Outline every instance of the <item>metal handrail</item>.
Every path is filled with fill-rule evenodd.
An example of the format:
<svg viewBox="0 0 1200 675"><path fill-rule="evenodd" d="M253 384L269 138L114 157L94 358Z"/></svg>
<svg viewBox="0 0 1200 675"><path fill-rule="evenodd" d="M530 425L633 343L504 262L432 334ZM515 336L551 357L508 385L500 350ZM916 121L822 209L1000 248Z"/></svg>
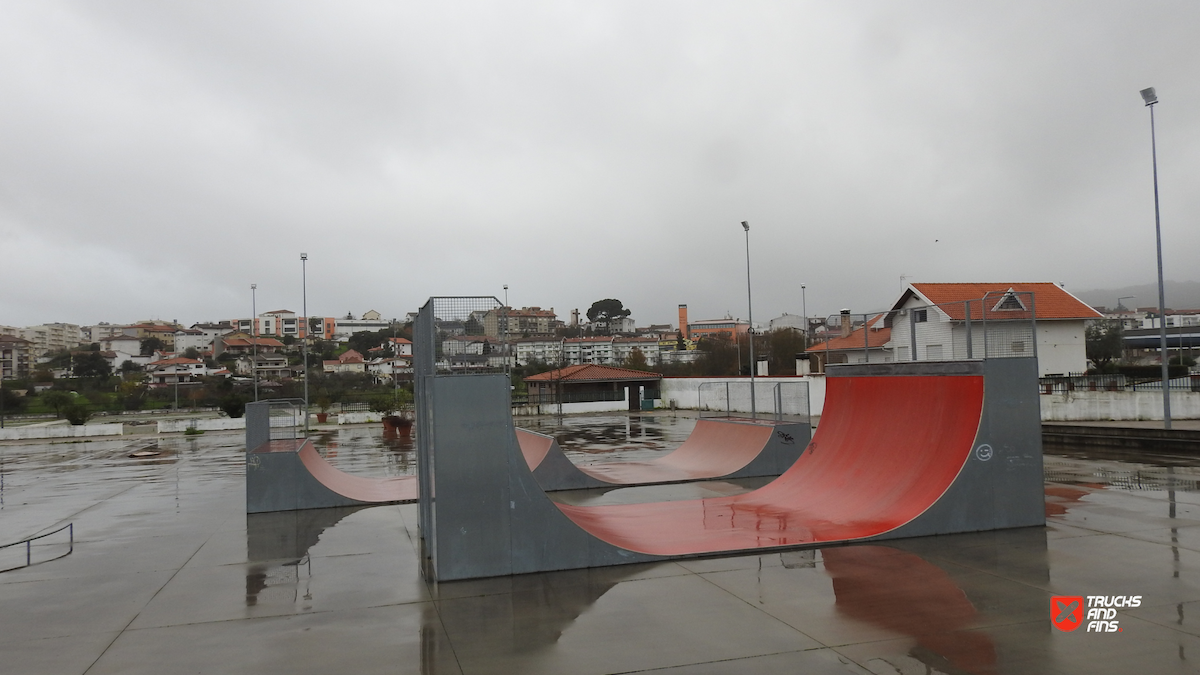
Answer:
<svg viewBox="0 0 1200 675"><path fill-rule="evenodd" d="M32 565L31 556L31 542L40 539L44 538L65 530L69 530L69 548L67 552L55 557L43 561L39 561L39 564L63 558L73 552L73 522L57 529L28 539L4 545L0 545L0 550L24 544L26 548L26 564L0 570L0 573L21 569Z"/></svg>

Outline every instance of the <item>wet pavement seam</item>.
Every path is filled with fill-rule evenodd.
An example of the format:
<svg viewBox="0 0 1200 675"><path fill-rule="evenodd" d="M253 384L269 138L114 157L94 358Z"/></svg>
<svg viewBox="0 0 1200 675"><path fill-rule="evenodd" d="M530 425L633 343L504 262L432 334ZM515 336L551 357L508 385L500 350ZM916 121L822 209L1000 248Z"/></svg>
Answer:
<svg viewBox="0 0 1200 675"><path fill-rule="evenodd" d="M162 590L166 588L179 573L220 530L218 525L209 535L174 572L150 597L145 603L117 633L113 640L108 643L92 663L83 671L83 675L87 674L103 657L139 617L144 609L149 606ZM222 525L229 520L227 518Z"/></svg>
<svg viewBox="0 0 1200 675"><path fill-rule="evenodd" d="M716 574L720 572L707 572L701 573L688 571L701 579L705 582L723 593L748 606L801 635L816 642L819 645L828 646L815 637L801 630L787 621L775 615L763 608L755 605L751 602L724 588L707 578L707 574ZM803 650L789 650L792 651L805 651Z"/></svg>

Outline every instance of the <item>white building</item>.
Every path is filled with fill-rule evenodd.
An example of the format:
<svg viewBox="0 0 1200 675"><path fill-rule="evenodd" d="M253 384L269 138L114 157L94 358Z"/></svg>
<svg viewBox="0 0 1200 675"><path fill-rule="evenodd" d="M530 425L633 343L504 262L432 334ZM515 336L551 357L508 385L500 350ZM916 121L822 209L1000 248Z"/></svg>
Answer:
<svg viewBox="0 0 1200 675"><path fill-rule="evenodd" d="M150 363L146 366L146 378L152 387L160 387L199 381L199 377L205 376L209 373L203 361L180 357L175 357L161 360Z"/></svg>
<svg viewBox="0 0 1200 675"><path fill-rule="evenodd" d="M20 337L33 343L31 350L33 354L40 356L50 352L58 352L76 347L83 342L83 334L80 326L74 324L60 323L51 323L27 327L22 330Z"/></svg>
<svg viewBox="0 0 1200 675"><path fill-rule="evenodd" d="M1033 355L1035 338L1040 376L1079 373L1087 371L1085 321L1102 318L1101 314L1056 284L1043 283L914 283L908 285L885 318L886 325L891 329L889 347L896 361L957 359L969 357L982 358L986 355ZM1036 312L1036 338L1030 335L1030 326ZM972 330L969 350L967 335L969 324ZM985 339L984 318L988 325Z"/></svg>

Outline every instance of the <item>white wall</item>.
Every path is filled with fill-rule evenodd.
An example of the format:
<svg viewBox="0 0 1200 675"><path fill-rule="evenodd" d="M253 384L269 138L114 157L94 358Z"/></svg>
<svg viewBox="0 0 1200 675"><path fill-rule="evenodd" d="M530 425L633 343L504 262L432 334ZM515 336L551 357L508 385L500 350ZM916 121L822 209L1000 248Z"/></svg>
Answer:
<svg viewBox="0 0 1200 675"><path fill-rule="evenodd" d="M1087 371L1087 364L1084 320L1077 321L1043 321L1037 323L1039 376L1051 374L1081 373Z"/></svg>
<svg viewBox="0 0 1200 675"><path fill-rule="evenodd" d="M675 401L675 407L683 409L697 409L701 403L700 396L701 384L710 383L705 389L707 397L709 391L718 392L723 400L724 392L720 385L730 382L730 407L737 412L750 412L749 378L709 378L697 377L679 378L665 377L661 382L661 407L670 407L671 401ZM824 375L801 377L770 377L756 378L756 407L759 412L773 410L773 386L778 383L783 383L783 410L785 414L819 414L824 396Z"/></svg>
<svg viewBox="0 0 1200 675"><path fill-rule="evenodd" d="M1163 420L1163 401L1161 391L1071 391L1040 396L1042 420L1048 422L1092 421L1101 420ZM1200 392L1172 391L1170 396L1173 419L1200 419Z"/></svg>
<svg viewBox="0 0 1200 675"><path fill-rule="evenodd" d="M10 427L0 430L0 440L16 440L62 438L70 438L96 436L110 436L123 435L123 423L110 423L108 424L62 425L46 426L38 425L23 427Z"/></svg>

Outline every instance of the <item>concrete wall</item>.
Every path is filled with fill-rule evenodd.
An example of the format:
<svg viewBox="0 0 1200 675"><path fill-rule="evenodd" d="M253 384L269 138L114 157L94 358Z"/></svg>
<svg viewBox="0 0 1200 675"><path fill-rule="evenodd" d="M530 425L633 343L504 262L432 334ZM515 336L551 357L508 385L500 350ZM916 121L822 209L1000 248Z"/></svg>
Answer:
<svg viewBox="0 0 1200 675"><path fill-rule="evenodd" d="M756 378L756 401L759 412L773 410L771 390L776 383L785 383L783 390L783 405L785 414L820 414L824 396L824 375L800 377L770 377ZM738 386L730 389L731 407L735 412L750 412L749 377L731 378L677 378L665 377L661 383L661 407L670 407L673 401L676 408L687 409L697 409L700 404L700 389L702 384L711 383L706 389L706 396L710 387L724 395L721 385L727 382ZM803 400L803 386L787 386L808 383L808 401Z"/></svg>
<svg viewBox="0 0 1200 675"><path fill-rule="evenodd" d="M1107 420L1163 420L1163 403L1161 391L1071 391L1066 393L1044 394L1040 396L1042 420L1048 422ZM1200 392L1172 391L1170 395L1172 419L1200 419Z"/></svg>
<svg viewBox="0 0 1200 675"><path fill-rule="evenodd" d="M338 425L382 422L383 413L371 411L364 411L362 412L350 412L340 413L337 417L337 421Z"/></svg>
<svg viewBox="0 0 1200 675"><path fill-rule="evenodd" d="M13 440L71 438L95 436L118 436L123 434L123 423L111 423L109 424L62 425L42 425L23 427L10 427L0 430L0 440Z"/></svg>
<svg viewBox="0 0 1200 675"><path fill-rule="evenodd" d="M244 417L240 418L193 418L162 420L157 422L157 433L180 433L189 428L195 428L201 431L237 430L245 428L246 422ZM276 417L271 419L271 427L281 428L294 426L292 417Z"/></svg>

